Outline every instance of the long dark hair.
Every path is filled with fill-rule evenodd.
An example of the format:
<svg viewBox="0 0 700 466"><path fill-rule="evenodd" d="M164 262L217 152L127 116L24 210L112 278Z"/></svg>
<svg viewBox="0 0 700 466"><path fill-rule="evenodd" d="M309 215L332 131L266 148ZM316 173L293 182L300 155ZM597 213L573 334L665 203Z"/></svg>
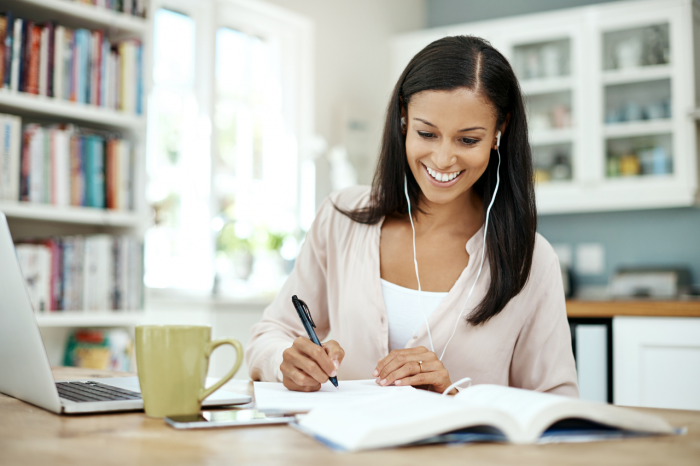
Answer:
<svg viewBox="0 0 700 466"><path fill-rule="evenodd" d="M405 146L405 136L401 130L401 110L407 108L412 96L422 91L467 88L481 94L491 103L497 115L497 128L508 120L500 145L501 161L499 189L491 211L486 241L486 253L490 265L491 277L489 288L484 298L466 319L471 325L483 324L497 314L522 290L529 277L536 236L536 212L531 151L529 145L525 110L517 78L505 57L483 39L471 36L454 36L436 40L414 56L400 77L393 91L387 111L380 156L373 181L369 204L365 207L351 211L338 210L356 222L375 225L384 217L395 213L406 214L408 210L404 192L404 177L407 178L408 190L412 204L418 206L420 188L409 167ZM485 214L495 188L498 157L493 149L488 165L484 173L474 185L475 191L482 197Z"/></svg>

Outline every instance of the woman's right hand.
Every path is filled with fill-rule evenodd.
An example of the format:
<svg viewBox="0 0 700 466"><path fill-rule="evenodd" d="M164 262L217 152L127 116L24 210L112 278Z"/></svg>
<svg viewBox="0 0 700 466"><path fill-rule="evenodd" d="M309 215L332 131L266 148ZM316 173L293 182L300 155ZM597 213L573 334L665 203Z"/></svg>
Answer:
<svg viewBox="0 0 700 466"><path fill-rule="evenodd" d="M344 351L337 342L333 340L323 343L323 347L318 346L306 337L298 337L290 348L286 349L283 353L283 361L280 366L283 377L283 384L288 390L310 392L320 390L321 384L326 382L331 377L336 376L338 368L344 357Z"/></svg>

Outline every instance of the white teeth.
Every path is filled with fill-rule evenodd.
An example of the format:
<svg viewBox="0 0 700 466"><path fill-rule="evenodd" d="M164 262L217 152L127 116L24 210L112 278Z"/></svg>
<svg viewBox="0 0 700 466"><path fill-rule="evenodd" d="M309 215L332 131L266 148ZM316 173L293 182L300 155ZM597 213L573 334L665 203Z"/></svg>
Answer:
<svg viewBox="0 0 700 466"><path fill-rule="evenodd" d="M428 173L436 180L441 182L445 182L450 181L454 179L461 174L461 171L450 173L441 173L434 170L426 166Z"/></svg>

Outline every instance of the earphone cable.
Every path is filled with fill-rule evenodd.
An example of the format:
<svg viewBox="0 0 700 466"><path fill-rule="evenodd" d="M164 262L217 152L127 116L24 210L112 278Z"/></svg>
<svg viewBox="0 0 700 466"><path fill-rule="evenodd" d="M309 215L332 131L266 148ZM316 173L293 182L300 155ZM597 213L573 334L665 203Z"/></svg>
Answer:
<svg viewBox="0 0 700 466"><path fill-rule="evenodd" d="M431 351L435 354L435 351L427 318L422 308L421 291L422 291L419 277L416 251L416 247L415 230L414 223L412 218L410 198L408 194L407 185L407 178L405 174L404 185L404 189L406 198L408 205L408 212L413 234L413 254L416 276L418 284L419 298L419 308L424 319L426 326L428 336L431 347Z"/></svg>
<svg viewBox="0 0 700 466"><path fill-rule="evenodd" d="M497 170L497 179L496 186L487 210L484 229L484 235L483 239L481 263L476 277L473 283L464 305L458 317L453 331L444 348L439 360L442 361L447 348L453 337L462 315L466 308L471 296L482 270L484 262L486 245L486 236L488 229L489 218L490 212L496 197L500 182L500 166L501 162L500 147L500 137L497 146L498 161Z"/></svg>

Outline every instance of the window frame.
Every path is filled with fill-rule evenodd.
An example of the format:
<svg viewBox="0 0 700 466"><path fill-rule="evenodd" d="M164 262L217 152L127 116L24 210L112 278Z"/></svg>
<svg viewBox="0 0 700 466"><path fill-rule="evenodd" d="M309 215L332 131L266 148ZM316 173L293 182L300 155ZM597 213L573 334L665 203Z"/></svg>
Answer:
<svg viewBox="0 0 700 466"><path fill-rule="evenodd" d="M282 58L283 94L285 99L294 99L291 108L283 108L283 118L297 138L297 179L295 216L298 233L302 232L302 174L304 165L313 159L312 145L314 129L314 24L309 18L281 7L258 0L152 0L149 33L153 40L155 12L162 8L186 15L195 22L195 60L194 93L201 117L208 123L208 140L201 143L208 146L210 168L209 219L215 218L218 198L215 191L214 176L216 169L216 144L213 126L216 96L215 56L217 30L222 27L232 28L251 35L274 36L283 37L281 54ZM217 232L211 231L210 237L209 258L212 286L214 285L216 241ZM176 291L180 294L210 296L211 290L205 292L170 287L172 288L158 288L157 294ZM153 45L148 49L150 67L145 74L150 90L154 87L152 67L154 54Z"/></svg>

